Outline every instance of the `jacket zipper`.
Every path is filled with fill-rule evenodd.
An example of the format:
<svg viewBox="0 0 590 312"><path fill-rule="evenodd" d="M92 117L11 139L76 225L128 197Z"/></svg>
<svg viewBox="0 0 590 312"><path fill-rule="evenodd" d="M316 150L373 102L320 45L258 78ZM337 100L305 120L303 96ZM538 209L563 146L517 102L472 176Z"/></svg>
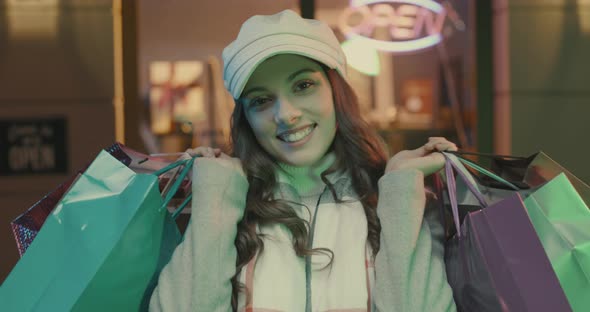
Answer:
<svg viewBox="0 0 590 312"><path fill-rule="evenodd" d="M311 296L312 292L311 285L311 255L305 256L306 289L306 307L305 312L312 312ZM308 236L309 238L307 244L307 249L311 249L313 245L314 234L316 221L320 203L321 199L327 188L327 185L323 191L320 195L317 202L310 227Z"/></svg>

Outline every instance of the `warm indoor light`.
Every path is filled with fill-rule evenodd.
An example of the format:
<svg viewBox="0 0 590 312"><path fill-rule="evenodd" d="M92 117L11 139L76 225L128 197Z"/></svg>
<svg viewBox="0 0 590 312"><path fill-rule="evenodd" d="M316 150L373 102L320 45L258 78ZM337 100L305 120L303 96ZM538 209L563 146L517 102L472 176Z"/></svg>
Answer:
<svg viewBox="0 0 590 312"><path fill-rule="evenodd" d="M380 65L378 51L370 47L363 44L361 40L353 39L344 41L341 45L343 50L347 58L348 64L349 66L362 73L367 75L374 76L378 75L380 71Z"/></svg>
<svg viewBox="0 0 590 312"><path fill-rule="evenodd" d="M8 24L7 27L9 37L15 39L52 39L56 37L57 33L59 12L58 7L59 0L42 0L30 1L6 0L6 11Z"/></svg>
<svg viewBox="0 0 590 312"><path fill-rule="evenodd" d="M580 9L584 7L584 3L585 1L587 6L587 1L583 0L578 0L578 7L580 10L579 14L580 16L579 21L580 25L579 25L581 32L585 33L590 35L590 12L586 10L584 10ZM587 16L589 17L584 17Z"/></svg>

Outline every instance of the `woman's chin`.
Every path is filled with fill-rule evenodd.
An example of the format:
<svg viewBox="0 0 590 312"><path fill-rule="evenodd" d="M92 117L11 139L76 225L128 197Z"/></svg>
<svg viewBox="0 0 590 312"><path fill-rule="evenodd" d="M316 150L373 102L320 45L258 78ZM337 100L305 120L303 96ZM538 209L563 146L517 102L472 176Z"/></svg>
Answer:
<svg viewBox="0 0 590 312"><path fill-rule="evenodd" d="M319 156L317 157L288 157L284 158L283 162L291 166L298 167L305 167L310 166L314 164L322 158ZM297 156L295 155L291 154L291 156Z"/></svg>

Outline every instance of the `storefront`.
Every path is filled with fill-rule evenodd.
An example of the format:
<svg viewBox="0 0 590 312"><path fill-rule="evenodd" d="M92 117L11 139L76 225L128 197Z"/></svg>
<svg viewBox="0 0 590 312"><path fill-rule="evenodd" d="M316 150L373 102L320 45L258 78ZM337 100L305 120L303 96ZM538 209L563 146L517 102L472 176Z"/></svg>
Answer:
<svg viewBox="0 0 590 312"><path fill-rule="evenodd" d="M29 207L91 162L100 150L118 141L145 153L166 153L183 151L192 146L220 146L227 143L229 135L229 119L234 103L224 88L221 73L221 51L237 34L241 23L254 14L272 14L285 9L292 9L327 22L337 34L350 59L349 80L359 96L364 117L378 130L393 152L421 144L428 136L443 135L471 149L482 145L476 123L484 126L485 120L476 117L476 76L479 65L474 58L474 1L409 1L288 0L160 1L94 0L90 1L58 0L21 1L11 0L0 3L0 199L0 246L4 254L0 269L0 282L19 258L9 223Z"/></svg>
<svg viewBox="0 0 590 312"><path fill-rule="evenodd" d="M31 1L7 0L0 3L0 228L0 246L3 256L0 266L0 282L19 259L9 222L91 162L100 150L118 141L144 153L172 153L196 146L224 146L229 138L229 119L234 103L224 88L221 73L221 51L236 35L242 22L254 14L272 14L288 8L327 22L337 34L349 59L349 81L358 94L363 114L388 144L391 153L420 145L430 136L445 136L469 151L527 156L542 149L586 181L590 180L587 157L590 152L585 135L589 133L590 65L590 7L587 0L567 1L352 0L229 0L209 1L45 0Z"/></svg>

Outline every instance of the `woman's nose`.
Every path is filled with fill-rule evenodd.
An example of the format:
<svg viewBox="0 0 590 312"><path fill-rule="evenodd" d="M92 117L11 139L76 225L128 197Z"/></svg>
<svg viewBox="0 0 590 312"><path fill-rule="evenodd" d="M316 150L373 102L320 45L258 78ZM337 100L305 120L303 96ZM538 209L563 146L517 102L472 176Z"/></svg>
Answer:
<svg viewBox="0 0 590 312"><path fill-rule="evenodd" d="M286 98L278 98L275 104L275 114L274 112L275 119L276 124L293 124L298 120L301 115L301 111L295 106Z"/></svg>

